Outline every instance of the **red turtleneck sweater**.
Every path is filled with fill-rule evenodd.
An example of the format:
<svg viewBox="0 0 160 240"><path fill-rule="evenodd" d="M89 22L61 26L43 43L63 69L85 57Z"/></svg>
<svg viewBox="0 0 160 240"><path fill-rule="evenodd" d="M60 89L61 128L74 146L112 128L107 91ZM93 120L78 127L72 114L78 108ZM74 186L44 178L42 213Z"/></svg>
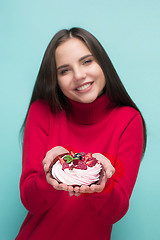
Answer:
<svg viewBox="0 0 160 240"><path fill-rule="evenodd" d="M130 107L118 107L111 104L107 96L103 95L92 103L88 104L78 103L71 100L72 108L71 113L66 115L65 111L53 115L47 103L40 101L34 102L31 106L28 116L25 129L23 155L23 165L20 186L21 198L24 205L29 212L21 228L16 240L42 240L46 239L61 240L66 239L75 240L86 240L90 239L95 240L109 240L111 234L112 224L122 218L128 209L129 201L136 179L142 155L143 137L143 133L142 120L139 113L134 109ZM106 184L104 191L100 193L88 194L83 194L78 197L74 196L70 197L68 192L55 190L52 186L47 183L42 164L46 152L56 146L62 146L68 149L72 149L77 152L85 152L100 153L109 158L116 170L116 172Z"/></svg>

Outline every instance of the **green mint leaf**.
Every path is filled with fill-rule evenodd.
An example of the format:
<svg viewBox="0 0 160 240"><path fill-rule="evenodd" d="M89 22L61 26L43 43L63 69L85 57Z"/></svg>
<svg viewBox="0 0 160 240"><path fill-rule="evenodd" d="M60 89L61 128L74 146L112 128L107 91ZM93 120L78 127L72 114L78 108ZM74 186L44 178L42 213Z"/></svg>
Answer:
<svg viewBox="0 0 160 240"><path fill-rule="evenodd" d="M64 156L64 160L68 161L66 162L69 163L73 161L73 157L69 155L65 155L67 156Z"/></svg>

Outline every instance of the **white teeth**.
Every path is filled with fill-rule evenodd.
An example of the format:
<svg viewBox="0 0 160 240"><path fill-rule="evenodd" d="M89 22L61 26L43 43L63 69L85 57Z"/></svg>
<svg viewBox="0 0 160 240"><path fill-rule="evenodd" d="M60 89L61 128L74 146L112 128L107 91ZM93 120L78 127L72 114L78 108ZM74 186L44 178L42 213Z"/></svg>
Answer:
<svg viewBox="0 0 160 240"><path fill-rule="evenodd" d="M87 83L89 84L86 84L76 89L79 91L81 91L87 88L91 85L91 83Z"/></svg>

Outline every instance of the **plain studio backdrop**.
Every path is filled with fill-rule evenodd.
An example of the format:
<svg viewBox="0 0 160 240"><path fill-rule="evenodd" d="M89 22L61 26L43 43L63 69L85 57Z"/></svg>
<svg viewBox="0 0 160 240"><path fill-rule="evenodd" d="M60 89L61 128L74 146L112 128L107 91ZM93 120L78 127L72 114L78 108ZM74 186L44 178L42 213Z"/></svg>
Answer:
<svg viewBox="0 0 160 240"><path fill-rule="evenodd" d="M25 116L33 87L40 65L45 50L52 37L58 30L75 26L87 29L97 37L108 53L121 79L129 93L142 112L146 121L148 133L148 137L147 150L140 167L138 178L130 201L130 208L124 218L114 225L112 235L112 240L156 240L160 239L160 229L159 225L160 209L160 179L159 175L160 167L160 156L159 152L160 146L160 97L159 93L160 89L160 0L136 0L132 1L126 0L101 0L97 1L89 0L63 0L59 1L51 0L29 0L25 1L19 0L1 0L0 3L0 149L1 159L0 188L0 238L3 240L9 240L14 239L17 234L27 212L21 203L19 191L19 180L21 172L21 145L18 137L20 128Z"/></svg>

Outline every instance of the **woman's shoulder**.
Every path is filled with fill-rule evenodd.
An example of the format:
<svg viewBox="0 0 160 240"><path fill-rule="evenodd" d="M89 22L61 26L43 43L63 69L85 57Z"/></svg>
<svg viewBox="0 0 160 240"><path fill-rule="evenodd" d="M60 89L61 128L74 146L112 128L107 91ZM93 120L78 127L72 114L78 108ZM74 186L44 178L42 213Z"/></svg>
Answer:
<svg viewBox="0 0 160 240"><path fill-rule="evenodd" d="M127 123L131 121L135 118L137 118L141 119L141 115L139 111L136 109L132 107L128 106L119 106L121 107L117 107L116 110L116 114L118 121L118 122L122 122L127 124Z"/></svg>
<svg viewBox="0 0 160 240"><path fill-rule="evenodd" d="M62 115L64 115L64 111L63 110L59 112L55 113L52 112L54 111L52 111L50 106L48 102L44 100L38 100L34 101L31 105L29 110L29 114L35 117L36 118L42 119L42 121L46 119L47 119L51 118L52 120L55 119L59 118Z"/></svg>
<svg viewBox="0 0 160 240"><path fill-rule="evenodd" d="M51 110L49 104L44 100L38 100L34 101L31 105L29 110L30 112L34 112L36 114L42 114L51 112Z"/></svg>
<svg viewBox="0 0 160 240"><path fill-rule="evenodd" d="M31 104L31 105L29 109L28 116L28 120L36 121L37 123L40 122L48 122L51 114L51 110L49 105L46 101L42 100L37 100L35 101Z"/></svg>
<svg viewBox="0 0 160 240"><path fill-rule="evenodd" d="M119 108L118 106L118 111L117 111L119 115L121 115L123 117L133 117L138 114L139 114L139 111L136 109L130 106L120 106Z"/></svg>

